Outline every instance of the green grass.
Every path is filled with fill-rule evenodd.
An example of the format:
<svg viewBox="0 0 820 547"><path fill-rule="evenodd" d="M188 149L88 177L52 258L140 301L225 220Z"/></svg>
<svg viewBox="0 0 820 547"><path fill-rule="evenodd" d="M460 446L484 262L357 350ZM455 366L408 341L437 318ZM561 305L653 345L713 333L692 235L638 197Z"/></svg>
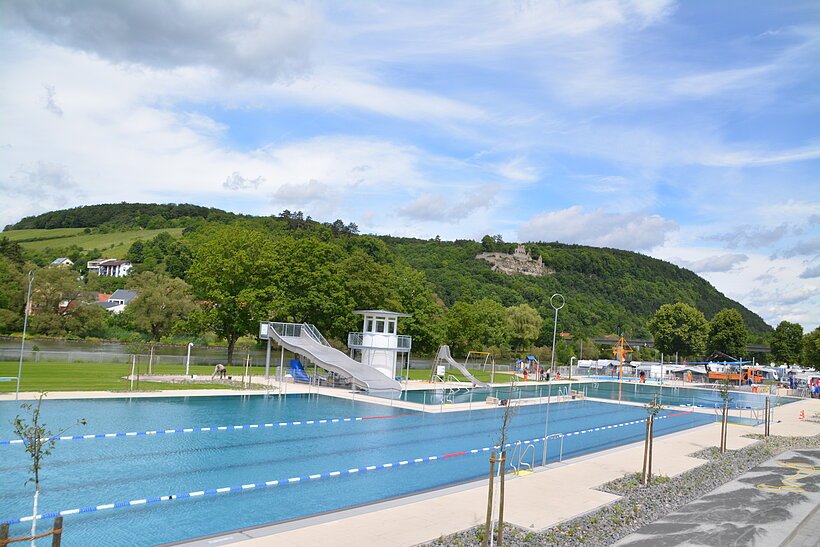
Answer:
<svg viewBox="0 0 820 547"><path fill-rule="evenodd" d="M0 237L6 237L10 240L19 242L26 241L34 241L68 237L82 232L85 228L59 228L57 229L35 229L13 230L0 233Z"/></svg>
<svg viewBox="0 0 820 547"><path fill-rule="evenodd" d="M132 243L138 240L150 240L160 233L165 232L176 238L181 236L183 228L173 228L150 230L136 230L103 234L82 234L82 228L66 228L65 229L43 230L15 230L1 233L2 235L18 240L38 237L37 241L20 241L21 246L27 249L38 251L48 248L63 248L75 245L84 250L98 249L103 250L106 258L124 258ZM53 237L46 239L38 239L47 237L53 233ZM74 235L70 235L70 231L75 231ZM28 234L20 237L21 233Z"/></svg>
<svg viewBox="0 0 820 547"><path fill-rule="evenodd" d="M20 388L20 392L59 391L122 391L130 389L130 381L123 378L131 373L131 364L81 363L36 363L24 362ZM204 389L225 388L222 384L180 384L160 383L140 381L140 390ZM19 362L0 362L0 377L17 377ZM154 374L184 374L184 367L177 365L162 365L154 367ZM211 376L214 367L202 365L196 366L192 365L189 373L201 376ZM16 388L16 380L0 382L0 392L14 392ZM229 374L236 376L241 371L241 367L237 366L229 370ZM141 367L141 374L145 374L145 363Z"/></svg>

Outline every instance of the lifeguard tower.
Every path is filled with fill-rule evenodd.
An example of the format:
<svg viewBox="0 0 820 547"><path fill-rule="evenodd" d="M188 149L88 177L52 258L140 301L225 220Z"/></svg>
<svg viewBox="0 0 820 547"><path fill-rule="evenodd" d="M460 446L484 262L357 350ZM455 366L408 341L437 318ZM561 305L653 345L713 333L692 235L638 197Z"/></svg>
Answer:
<svg viewBox="0 0 820 547"><path fill-rule="evenodd" d="M351 313L364 315L363 332L349 332L347 345L351 352L351 359L356 351L360 352L360 362L377 370L392 380L397 377L396 370L398 353L405 353L408 359L412 343L412 337L398 334L397 329L398 318L408 318L413 316L408 314L382 310L356 310Z"/></svg>

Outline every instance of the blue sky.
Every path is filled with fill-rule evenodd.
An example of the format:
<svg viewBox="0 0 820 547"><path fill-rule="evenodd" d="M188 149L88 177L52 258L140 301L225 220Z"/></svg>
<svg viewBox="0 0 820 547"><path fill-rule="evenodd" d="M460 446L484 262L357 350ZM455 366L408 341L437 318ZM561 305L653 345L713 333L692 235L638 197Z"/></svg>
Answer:
<svg viewBox="0 0 820 547"><path fill-rule="evenodd" d="M558 241L635 250L691 269L774 325L786 319L813 330L820 321L820 134L820 64L820 4L815 1L666 1L660 0L383 2L137 1L6 1L0 16L0 44L6 53L0 63L0 224L56 208L117 201L188 202L261 216L298 209L318 220L356 222L363 232L405 236L479 239L485 234L501 234L506 241Z"/></svg>

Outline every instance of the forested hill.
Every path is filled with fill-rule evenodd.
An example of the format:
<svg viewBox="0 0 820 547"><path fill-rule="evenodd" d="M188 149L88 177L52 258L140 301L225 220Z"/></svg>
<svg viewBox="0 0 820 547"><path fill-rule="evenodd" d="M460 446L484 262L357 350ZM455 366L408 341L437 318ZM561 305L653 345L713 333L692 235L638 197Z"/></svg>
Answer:
<svg viewBox="0 0 820 547"><path fill-rule="evenodd" d="M549 301L551 294L561 293L568 303L561 311L561 329L584 334L624 333L634 337L650 337L645 324L663 303L686 302L703 312L707 320L723 308L735 308L741 313L748 329L753 332L766 333L772 330L758 315L725 296L704 279L690 271L667 262L630 251L555 243L527 243L526 248L533 258L542 257L544 267L554 272L540 277L507 274L491 271L490 262L475 258L477 254L489 251L512 253L517 245L503 242L481 243L468 240L441 242L405 238L383 237L390 247L413 267L425 272L435 291L449 307L456 301L474 301L484 298L499 300L505 307L526 302L537 308L543 317L548 318L554 313Z"/></svg>
<svg viewBox="0 0 820 547"><path fill-rule="evenodd" d="M407 276L399 273L404 264L423 273L430 288L448 309L458 302L475 303L487 298L508 307L530 303L551 326L554 311L548 300L555 293L562 293L567 305L561 310L559 329L583 338L608 334L622 333L630 337L650 337L646 324L662 304L684 302L700 310L708 319L724 308L738 309L751 333L767 334L772 330L758 315L726 297L693 272L638 253L613 249L539 242L525 245L534 260L541 256L547 274L539 277L519 274L511 275L493 271L489 262L475 257L482 252L512 253L517 245L486 236L481 243L469 240L446 241L360 235L355 224L315 222L301 212L286 211L271 217L252 217L194 205L121 204L95 205L47 213L23 219L5 230L68 228L82 228L90 234L136 230L147 234L149 230L176 228L177 239L167 233L134 244L125 256L138 264L137 271L156 270L186 279L194 250L210 237L213 227L226 224L237 224L260 231L267 237L277 240L312 238L315 242L305 247L317 249L322 245L331 245L336 262L363 253L376 263L390 268L392 276ZM50 245L40 240L36 244L41 256L35 256L35 244L31 243L30 259L43 266L58 256L70 256L80 269L87 259L103 256L112 250L75 243L72 235L62 235ZM356 279L365 293L374 292L368 286L386 281ZM352 291L351 305L361 307L363 298ZM545 326L540 341L551 340L551 327ZM349 278L362 277L362 273L351 266ZM25 241L32 241L32 235L27 233Z"/></svg>
<svg viewBox="0 0 820 547"><path fill-rule="evenodd" d="M139 227L148 229L173 227L170 221L188 218L198 218L216 221L229 221L242 218L249 218L249 216L230 213L217 209L188 204L144 204L123 202L116 204L99 204L49 212L34 216L24 218L15 224L6 226L4 231L27 229L86 228L105 227L111 229L122 229Z"/></svg>

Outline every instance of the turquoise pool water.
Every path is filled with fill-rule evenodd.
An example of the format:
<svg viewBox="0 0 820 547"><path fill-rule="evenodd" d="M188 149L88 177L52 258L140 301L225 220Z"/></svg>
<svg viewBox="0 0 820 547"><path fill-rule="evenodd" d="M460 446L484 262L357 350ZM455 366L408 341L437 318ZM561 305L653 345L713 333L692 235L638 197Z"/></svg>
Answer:
<svg viewBox="0 0 820 547"><path fill-rule="evenodd" d="M719 392L712 390L652 384L642 384L635 382L625 383L602 381L600 382L578 382L549 385L542 384L518 385L512 388L508 387L440 389L406 391L401 396L402 400L424 404L465 403L469 402L482 403L489 395L500 399L537 398L567 394L571 390L581 391L588 397L646 403L658 396L664 405L685 406L694 406L712 408L723 406ZM741 392L731 392L730 409L764 409L766 395ZM772 396L769 404L780 405L795 401L794 398Z"/></svg>
<svg viewBox="0 0 820 547"><path fill-rule="evenodd" d="M444 414L409 413L401 408L314 396L256 396L44 401L43 420L53 430L84 416L89 424L69 431L73 435L273 423L352 417L375 418L356 421L60 441L45 461L41 476L40 513L87 507L284 479L283 485L75 514L65 517L64 545L153 545L305 516L432 489L486 476L487 452L470 452L496 443L503 407ZM644 424L630 422L646 418L641 407L588 401L574 401L551 405L549 434L564 433L611 425L630 424L550 441L548 459L566 458L643 439ZM31 511L32 487L25 484L29 462L21 445L0 444L0 522L28 515ZM507 434L511 441L540 438L544 436L546 405L518 406ZM668 417L655 425L659 435L711 422L712 415L663 411ZM0 403L0 440L12 439L9 422L19 411L14 403ZM358 467L360 472L287 484L287 478L326 474ZM11 524L11 537L26 535L30 523ZM363 468L391 462L395 466L367 471ZM540 463L543 444L535 444L536 463ZM437 460L412 463L413 459L439 456ZM50 520L37 524L40 531L51 526Z"/></svg>

